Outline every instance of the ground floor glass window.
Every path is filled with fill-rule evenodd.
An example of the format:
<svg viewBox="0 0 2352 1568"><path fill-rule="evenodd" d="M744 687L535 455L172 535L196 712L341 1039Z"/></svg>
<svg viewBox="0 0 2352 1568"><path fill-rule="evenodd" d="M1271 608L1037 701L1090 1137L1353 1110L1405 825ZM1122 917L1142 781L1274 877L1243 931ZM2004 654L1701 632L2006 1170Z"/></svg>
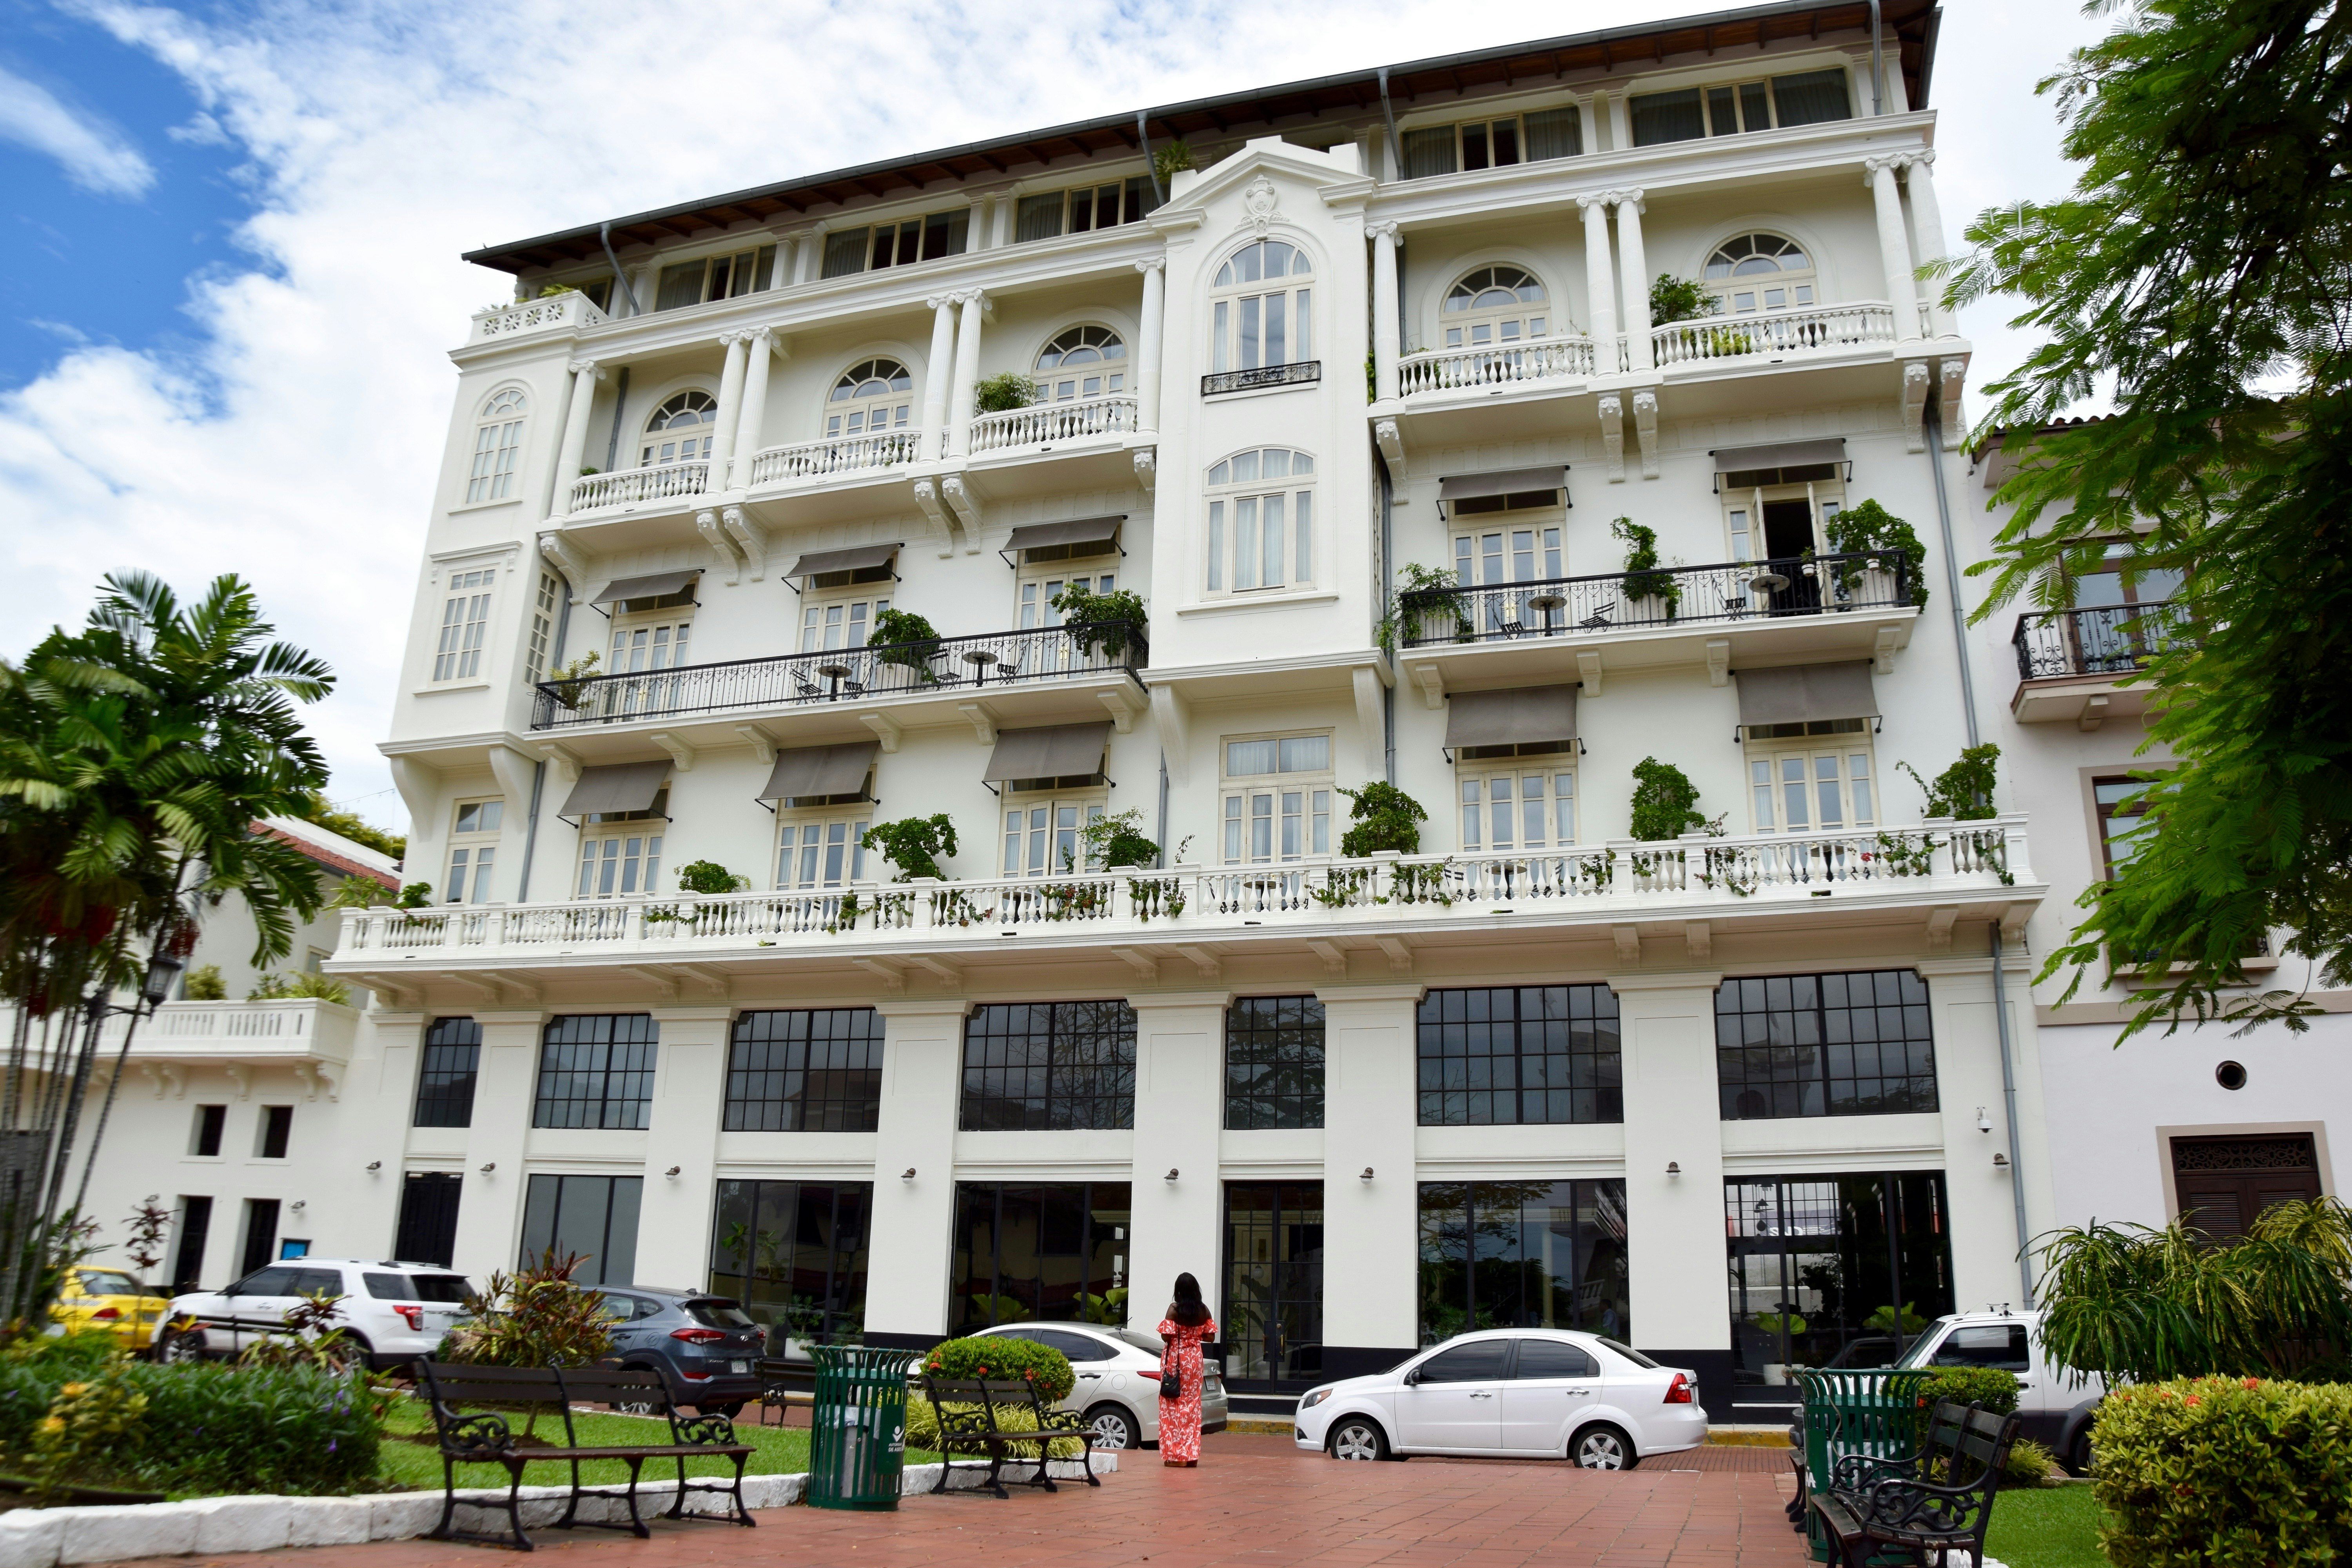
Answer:
<svg viewBox="0 0 2352 1568"><path fill-rule="evenodd" d="M718 1183L709 1279L711 1292L738 1300L754 1321L778 1328L795 1343L857 1343L862 1336L867 1283L872 1184L731 1180Z"/></svg>
<svg viewBox="0 0 2352 1568"><path fill-rule="evenodd" d="M558 1260L575 1254L585 1259L572 1279L583 1286L625 1286L633 1283L644 1178L578 1174L531 1174L527 1187L520 1261L527 1268L551 1252Z"/></svg>
<svg viewBox="0 0 2352 1568"><path fill-rule="evenodd" d="M953 1244L950 1332L961 1334L1003 1323L1037 1320L1124 1325L1129 1320L1131 1189L1128 1183L1044 1184L959 1183Z"/></svg>
<svg viewBox="0 0 2352 1568"><path fill-rule="evenodd" d="M1421 1342L1428 1345L1472 1330L1524 1327L1583 1330L1622 1340L1631 1340L1625 1188L1621 1179L1563 1182L1423 1183L1420 1188L1419 1323Z"/></svg>
<svg viewBox="0 0 2352 1568"><path fill-rule="evenodd" d="M1321 1183L1229 1184L1226 1189L1226 1286L1220 1321L1227 1386L1245 1391L1302 1392L1322 1379L1322 1310L1324 1260L1323 1194Z"/></svg>

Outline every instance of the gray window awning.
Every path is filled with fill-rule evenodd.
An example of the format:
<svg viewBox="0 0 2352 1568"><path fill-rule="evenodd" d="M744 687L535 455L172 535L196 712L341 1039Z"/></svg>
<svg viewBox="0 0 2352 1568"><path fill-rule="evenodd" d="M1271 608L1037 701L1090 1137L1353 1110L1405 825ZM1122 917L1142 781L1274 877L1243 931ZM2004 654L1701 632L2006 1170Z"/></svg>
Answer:
<svg viewBox="0 0 2352 1568"><path fill-rule="evenodd" d="M1843 437L1827 438L1717 449L1712 451L1717 473L1801 467L1841 462L1845 459L1845 442Z"/></svg>
<svg viewBox="0 0 2352 1568"><path fill-rule="evenodd" d="M1009 552L1053 546L1106 543L1115 539L1126 514L1026 525L1013 529L1003 548Z"/></svg>
<svg viewBox="0 0 2352 1568"><path fill-rule="evenodd" d="M1557 685L1449 694L1445 743L1446 748L1566 742L1576 738L1577 684Z"/></svg>
<svg viewBox="0 0 2352 1568"><path fill-rule="evenodd" d="M1736 670L1741 726L1876 718L1879 714L1873 686L1871 660Z"/></svg>
<svg viewBox="0 0 2352 1568"><path fill-rule="evenodd" d="M982 780L986 784L999 784L1013 779L1067 777L1091 774L1101 772L1111 723L1105 721L1001 731Z"/></svg>
<svg viewBox="0 0 2352 1568"><path fill-rule="evenodd" d="M589 815L645 811L652 808L672 768L671 761L656 761L584 767L557 816L574 819Z"/></svg>
<svg viewBox="0 0 2352 1568"><path fill-rule="evenodd" d="M762 801L816 797L856 794L862 788L879 749L879 740L778 751L770 778L756 798Z"/></svg>
<svg viewBox="0 0 2352 1568"><path fill-rule="evenodd" d="M612 580L590 603L598 605L646 598L662 597L685 591L696 584L700 574L699 569Z"/></svg>
<svg viewBox="0 0 2352 1568"><path fill-rule="evenodd" d="M1493 496L1566 489L1568 466L1555 464L1518 469L1492 471L1441 478L1439 499L1442 503Z"/></svg>
<svg viewBox="0 0 2352 1568"><path fill-rule="evenodd" d="M852 571L891 564L902 544L894 543L863 546L841 550L804 553L783 575L789 577L799 577L842 571Z"/></svg>

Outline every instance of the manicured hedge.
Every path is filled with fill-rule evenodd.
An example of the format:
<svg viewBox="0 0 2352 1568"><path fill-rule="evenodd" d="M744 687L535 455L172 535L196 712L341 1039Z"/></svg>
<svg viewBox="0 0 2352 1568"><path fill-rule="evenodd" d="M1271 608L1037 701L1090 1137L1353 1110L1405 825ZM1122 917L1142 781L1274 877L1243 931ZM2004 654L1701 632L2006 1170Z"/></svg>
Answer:
<svg viewBox="0 0 2352 1568"><path fill-rule="evenodd" d="M916 1376L927 1375L947 1379L1024 1379L1034 1381L1048 1406L1067 1397L1075 1384L1075 1374L1066 1356L1058 1351L1030 1341L983 1336L947 1341L933 1348L913 1370Z"/></svg>
<svg viewBox="0 0 2352 1568"><path fill-rule="evenodd" d="M2352 1385L2303 1384L2249 1378L2209 1377L2115 1389L2104 1399L2094 1428L2095 1492L2110 1516L2101 1542L2115 1568L2268 1568L2352 1561Z"/></svg>

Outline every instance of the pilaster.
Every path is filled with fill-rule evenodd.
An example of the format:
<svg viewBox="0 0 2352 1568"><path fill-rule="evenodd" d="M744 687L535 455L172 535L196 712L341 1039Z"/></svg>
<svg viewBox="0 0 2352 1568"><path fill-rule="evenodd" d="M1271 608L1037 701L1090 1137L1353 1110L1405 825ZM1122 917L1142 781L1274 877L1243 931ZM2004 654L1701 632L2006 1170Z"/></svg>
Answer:
<svg viewBox="0 0 2352 1568"><path fill-rule="evenodd" d="M1130 999L1137 1016L1137 1074L1135 1097L1129 1323L1149 1328L1171 1296L1176 1274L1190 1271L1199 1279L1209 1300L1222 1308L1222 1187L1218 1157L1222 1104L1223 1016L1229 992L1150 993Z"/></svg>
<svg viewBox="0 0 2352 1568"><path fill-rule="evenodd" d="M958 997L878 1003L885 1023L882 1098L877 1133L872 1235L880 1242L869 1253L866 1329L879 1344L908 1338L929 1342L947 1333L954 1194L953 1151L960 1100L963 1028L969 1005Z"/></svg>
<svg viewBox="0 0 2352 1568"><path fill-rule="evenodd" d="M715 1190L715 1147L725 1079L730 1006L657 1006L651 1011L658 1027L655 1098L648 1121L635 1279L692 1289L706 1279Z"/></svg>
<svg viewBox="0 0 2352 1568"><path fill-rule="evenodd" d="M1418 984L1318 987L1326 1016L1326 1114L1324 1193L1326 1272L1324 1339L1339 1352L1405 1352L1418 1342L1418 1189L1415 1175L1416 1081L1414 1015L1424 988ZM1334 1373L1378 1370L1340 1353L1337 1366L1327 1351L1327 1370Z"/></svg>
<svg viewBox="0 0 2352 1568"><path fill-rule="evenodd" d="M520 1257L521 1218L527 1186L524 1159L535 1100L537 1063L544 1014L533 1011L473 1013L482 1035L472 1121L468 1131L453 1264L457 1270L475 1276L514 1268Z"/></svg>
<svg viewBox="0 0 2352 1568"><path fill-rule="evenodd" d="M1714 1048L1714 997L1721 974L1687 972L1612 976L1621 1017L1621 1068L1624 1110L1631 1329L1638 1346L1663 1351L1728 1351L1731 1342L1724 1279L1723 1163Z"/></svg>

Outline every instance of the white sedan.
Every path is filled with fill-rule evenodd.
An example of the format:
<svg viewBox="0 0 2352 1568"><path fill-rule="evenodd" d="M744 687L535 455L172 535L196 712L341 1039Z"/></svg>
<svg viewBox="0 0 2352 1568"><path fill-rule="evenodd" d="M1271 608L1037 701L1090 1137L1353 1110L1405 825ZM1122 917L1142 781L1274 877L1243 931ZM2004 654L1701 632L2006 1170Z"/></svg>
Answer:
<svg viewBox="0 0 2352 1568"><path fill-rule="evenodd" d="M1630 1470L1643 1458L1687 1449L1705 1442L1708 1426L1694 1373L1660 1365L1625 1344L1587 1332L1519 1328L1464 1334L1418 1354L1388 1372L1323 1384L1302 1396L1295 1420L1296 1445L1346 1460L1370 1460L1417 1454L1518 1458L1568 1458L1584 1468Z"/></svg>
<svg viewBox="0 0 2352 1568"><path fill-rule="evenodd" d="M1079 1323L1031 1321L978 1331L994 1337L1030 1340L1062 1352L1071 1363L1076 1379L1073 1391L1059 1408L1080 1413L1097 1432L1098 1447L1132 1449L1157 1443L1161 1340L1150 1331ZM1227 1403L1220 1363L1213 1358L1204 1360L1202 1432L1222 1432L1227 1425Z"/></svg>

